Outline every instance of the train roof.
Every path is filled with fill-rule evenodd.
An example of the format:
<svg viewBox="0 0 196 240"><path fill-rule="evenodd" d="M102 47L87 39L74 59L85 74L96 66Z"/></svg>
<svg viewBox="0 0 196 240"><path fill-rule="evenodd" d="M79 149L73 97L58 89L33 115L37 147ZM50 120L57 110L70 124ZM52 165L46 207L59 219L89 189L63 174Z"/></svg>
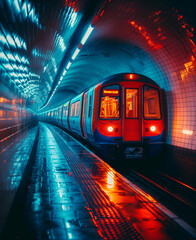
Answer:
<svg viewBox="0 0 196 240"><path fill-rule="evenodd" d="M134 73L119 73L121 74L116 74L109 77L103 80L103 83L102 81L101 86L105 85L106 84L115 83L125 81L137 81L142 82L148 84L155 85L153 86L159 87L159 86L156 82L149 78L143 75Z"/></svg>

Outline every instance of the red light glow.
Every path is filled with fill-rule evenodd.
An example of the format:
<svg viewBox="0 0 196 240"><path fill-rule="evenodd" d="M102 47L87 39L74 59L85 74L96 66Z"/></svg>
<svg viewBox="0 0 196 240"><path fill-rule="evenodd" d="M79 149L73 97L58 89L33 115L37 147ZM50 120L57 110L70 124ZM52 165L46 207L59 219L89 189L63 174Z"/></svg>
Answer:
<svg viewBox="0 0 196 240"><path fill-rule="evenodd" d="M133 74L129 74L129 79L134 79L134 75Z"/></svg>
<svg viewBox="0 0 196 240"><path fill-rule="evenodd" d="M162 48L164 46L161 44L155 43L152 39L152 37L150 35L143 26L139 26L135 21L129 21L129 22L131 25L133 27L139 31L141 35L145 38L149 46L157 50ZM164 36L158 36L162 38Z"/></svg>

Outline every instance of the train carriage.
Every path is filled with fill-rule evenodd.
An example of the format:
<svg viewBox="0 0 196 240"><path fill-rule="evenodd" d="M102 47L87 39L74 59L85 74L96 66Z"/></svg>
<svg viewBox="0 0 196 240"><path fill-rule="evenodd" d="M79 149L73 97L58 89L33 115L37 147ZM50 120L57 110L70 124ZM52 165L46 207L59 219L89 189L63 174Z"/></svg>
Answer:
<svg viewBox="0 0 196 240"><path fill-rule="evenodd" d="M77 96L58 108L51 111L50 115L52 119L52 112L54 112L54 118L56 123L79 135L98 147L106 155L110 155L111 152L113 155L124 156L127 158L143 158L143 157L156 155L161 150L163 142L164 128L160 87L151 79L139 74L127 73L129 74L120 74L114 75L86 91Z"/></svg>

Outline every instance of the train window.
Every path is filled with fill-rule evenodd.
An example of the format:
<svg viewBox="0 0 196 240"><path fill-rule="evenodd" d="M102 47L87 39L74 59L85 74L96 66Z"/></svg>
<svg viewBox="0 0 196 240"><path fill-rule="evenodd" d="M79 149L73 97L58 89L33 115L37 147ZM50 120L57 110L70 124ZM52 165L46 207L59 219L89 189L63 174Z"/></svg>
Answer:
<svg viewBox="0 0 196 240"><path fill-rule="evenodd" d="M101 98L100 111L100 118L103 119L118 119L120 115L120 97L119 93L120 87L119 85L112 85L102 88Z"/></svg>
<svg viewBox="0 0 196 240"><path fill-rule="evenodd" d="M90 95L89 100L89 106L88 117L91 117L91 113L92 105L92 95Z"/></svg>
<svg viewBox="0 0 196 240"><path fill-rule="evenodd" d="M144 86L144 118L147 119L159 119L161 118L160 103L159 98L159 94L158 89L152 87L146 86Z"/></svg>
<svg viewBox="0 0 196 240"><path fill-rule="evenodd" d="M87 106L88 98L88 94L86 93L84 94L83 107L83 116L86 120Z"/></svg>
<svg viewBox="0 0 196 240"><path fill-rule="evenodd" d="M71 108L71 117L75 115L74 114L75 103L72 103Z"/></svg>
<svg viewBox="0 0 196 240"><path fill-rule="evenodd" d="M80 101L76 101L78 102L75 102L75 112L74 116L77 117L79 116L80 105Z"/></svg>
<svg viewBox="0 0 196 240"><path fill-rule="evenodd" d="M64 115L63 113L64 117L66 117L68 116L68 106L66 104L64 107Z"/></svg>
<svg viewBox="0 0 196 240"><path fill-rule="evenodd" d="M126 118L138 118L138 89L126 89Z"/></svg>

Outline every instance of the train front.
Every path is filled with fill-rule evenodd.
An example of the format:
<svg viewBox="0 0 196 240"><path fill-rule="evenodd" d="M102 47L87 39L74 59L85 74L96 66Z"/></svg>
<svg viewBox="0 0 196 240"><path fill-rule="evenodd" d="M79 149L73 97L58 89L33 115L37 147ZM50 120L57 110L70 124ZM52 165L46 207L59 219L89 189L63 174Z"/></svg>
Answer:
<svg viewBox="0 0 196 240"><path fill-rule="evenodd" d="M94 134L95 142L100 148L103 154L109 157L115 157L120 158L124 157L127 159L147 158L159 155L162 149L163 145L164 126L163 119L161 99L159 86L155 82L148 78L137 74L126 74L122 75L118 75L115 77L105 81L103 83L100 87L100 94L98 106L97 121L96 128Z"/></svg>

